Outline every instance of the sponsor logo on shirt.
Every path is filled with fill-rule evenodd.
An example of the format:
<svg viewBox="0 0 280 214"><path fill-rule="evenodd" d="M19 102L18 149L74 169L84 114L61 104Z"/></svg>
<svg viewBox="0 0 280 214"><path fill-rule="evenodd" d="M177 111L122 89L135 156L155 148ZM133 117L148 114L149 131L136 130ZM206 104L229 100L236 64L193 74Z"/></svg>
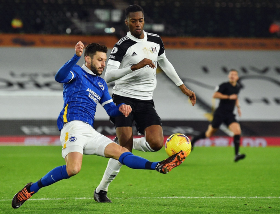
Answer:
<svg viewBox="0 0 280 214"><path fill-rule="evenodd" d="M156 53L157 52L156 47L152 48L154 47L151 47L151 51L152 53Z"/></svg>
<svg viewBox="0 0 280 214"><path fill-rule="evenodd" d="M156 47L144 47L143 50L145 54L148 54L153 53L151 54L157 53L157 51Z"/></svg>
<svg viewBox="0 0 280 214"><path fill-rule="evenodd" d="M101 98L100 97L100 96L90 89L88 87L87 92L88 90L89 94L88 96L97 104Z"/></svg>

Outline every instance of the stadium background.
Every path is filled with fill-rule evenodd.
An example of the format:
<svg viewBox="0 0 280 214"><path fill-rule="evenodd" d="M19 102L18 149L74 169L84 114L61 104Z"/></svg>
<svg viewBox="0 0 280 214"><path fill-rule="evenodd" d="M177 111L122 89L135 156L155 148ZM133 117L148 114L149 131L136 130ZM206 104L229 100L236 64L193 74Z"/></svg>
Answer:
<svg viewBox="0 0 280 214"><path fill-rule="evenodd" d="M158 84L154 97L156 108L163 121L164 136L168 136L175 132L182 132L189 136L195 135L207 128L213 109L213 105L217 106L218 102L211 99L215 86L227 80L227 71L233 67L240 72L242 89L239 96L243 115L239 119L243 133L242 142L243 146L280 146L279 130L280 126L280 98L279 94L280 80L280 30L280 1L276 0L190 0L186 1L162 0L157 1L91 0L1 0L0 9L1 22L0 27L0 95L1 99L0 112L0 144L37 145L59 145L59 133L56 126L56 119L63 105L62 94L62 86L54 81L55 72L74 54L74 45L80 40L85 43L98 42L107 45L110 49L126 32L123 10L130 4L136 3L142 6L145 12L145 31L160 34L165 45L167 56L187 86L197 93L197 106L192 107L172 82L158 68ZM197 142L201 146L231 146L231 134L226 127L222 127L215 137ZM111 137L115 136L115 131L104 110L99 106L96 117L95 128L102 133ZM113 85L109 84L110 91Z"/></svg>

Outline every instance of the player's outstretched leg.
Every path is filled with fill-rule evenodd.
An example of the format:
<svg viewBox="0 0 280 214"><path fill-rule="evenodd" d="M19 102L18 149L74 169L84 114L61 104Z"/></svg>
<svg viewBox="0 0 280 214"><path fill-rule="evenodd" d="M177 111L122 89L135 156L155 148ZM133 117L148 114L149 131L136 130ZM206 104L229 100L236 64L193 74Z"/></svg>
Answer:
<svg viewBox="0 0 280 214"><path fill-rule="evenodd" d="M133 155L131 152L124 152L119 158L119 162L122 164L134 169L146 169L155 170L164 174L168 173L170 171L174 168L180 165L185 160L186 156L186 152L182 151L179 152L160 162L151 162L141 157Z"/></svg>
<svg viewBox="0 0 280 214"><path fill-rule="evenodd" d="M30 192L30 187L32 184L33 183L28 183L28 184L24 186L24 188L14 195L14 196L12 200L12 206L14 209L18 208L27 200L34 194L34 192Z"/></svg>
<svg viewBox="0 0 280 214"><path fill-rule="evenodd" d="M67 173L66 169L66 165L62 165L64 166L60 166L53 169L49 172L43 177L41 179L34 183L29 183L13 197L12 202L12 207L16 209L17 208L18 208L27 200L34 194L36 193L43 187L51 185L63 179L67 179L70 177Z"/></svg>
<svg viewBox="0 0 280 214"><path fill-rule="evenodd" d="M186 157L186 152L182 151L179 152L162 161L157 164L156 169L157 171L161 173L166 174L172 170L174 168L182 164Z"/></svg>

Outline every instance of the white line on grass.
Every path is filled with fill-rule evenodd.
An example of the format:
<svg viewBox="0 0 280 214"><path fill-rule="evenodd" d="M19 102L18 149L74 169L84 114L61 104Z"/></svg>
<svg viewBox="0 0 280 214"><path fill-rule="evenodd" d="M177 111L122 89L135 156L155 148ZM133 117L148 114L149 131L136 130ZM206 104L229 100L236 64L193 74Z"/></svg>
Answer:
<svg viewBox="0 0 280 214"><path fill-rule="evenodd" d="M193 197L177 196L174 196L170 197L136 197L124 198L127 199L280 199L280 195L279 197L273 196L269 196L265 197L259 196L248 197L232 196L216 197L212 196L198 197ZM56 200L72 200L70 199L79 200L85 200L94 199L90 197L82 197L80 198L47 198L29 199L30 200L39 201L39 200L43 201ZM0 199L0 201L11 201L11 199ZM114 199L124 199L122 198L111 198Z"/></svg>

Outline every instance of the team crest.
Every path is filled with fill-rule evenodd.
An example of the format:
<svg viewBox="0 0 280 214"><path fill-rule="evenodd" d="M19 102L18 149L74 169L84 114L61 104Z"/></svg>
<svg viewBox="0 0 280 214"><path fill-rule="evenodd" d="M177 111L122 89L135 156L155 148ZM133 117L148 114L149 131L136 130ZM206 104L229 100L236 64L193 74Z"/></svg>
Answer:
<svg viewBox="0 0 280 214"><path fill-rule="evenodd" d="M114 47L111 52L111 54L113 54L117 53L118 49L117 47Z"/></svg>
<svg viewBox="0 0 280 214"><path fill-rule="evenodd" d="M98 82L99 87L103 90L104 90L104 85L102 83Z"/></svg>
<svg viewBox="0 0 280 214"><path fill-rule="evenodd" d="M74 136L71 136L69 139L70 142L74 142L78 139Z"/></svg>

